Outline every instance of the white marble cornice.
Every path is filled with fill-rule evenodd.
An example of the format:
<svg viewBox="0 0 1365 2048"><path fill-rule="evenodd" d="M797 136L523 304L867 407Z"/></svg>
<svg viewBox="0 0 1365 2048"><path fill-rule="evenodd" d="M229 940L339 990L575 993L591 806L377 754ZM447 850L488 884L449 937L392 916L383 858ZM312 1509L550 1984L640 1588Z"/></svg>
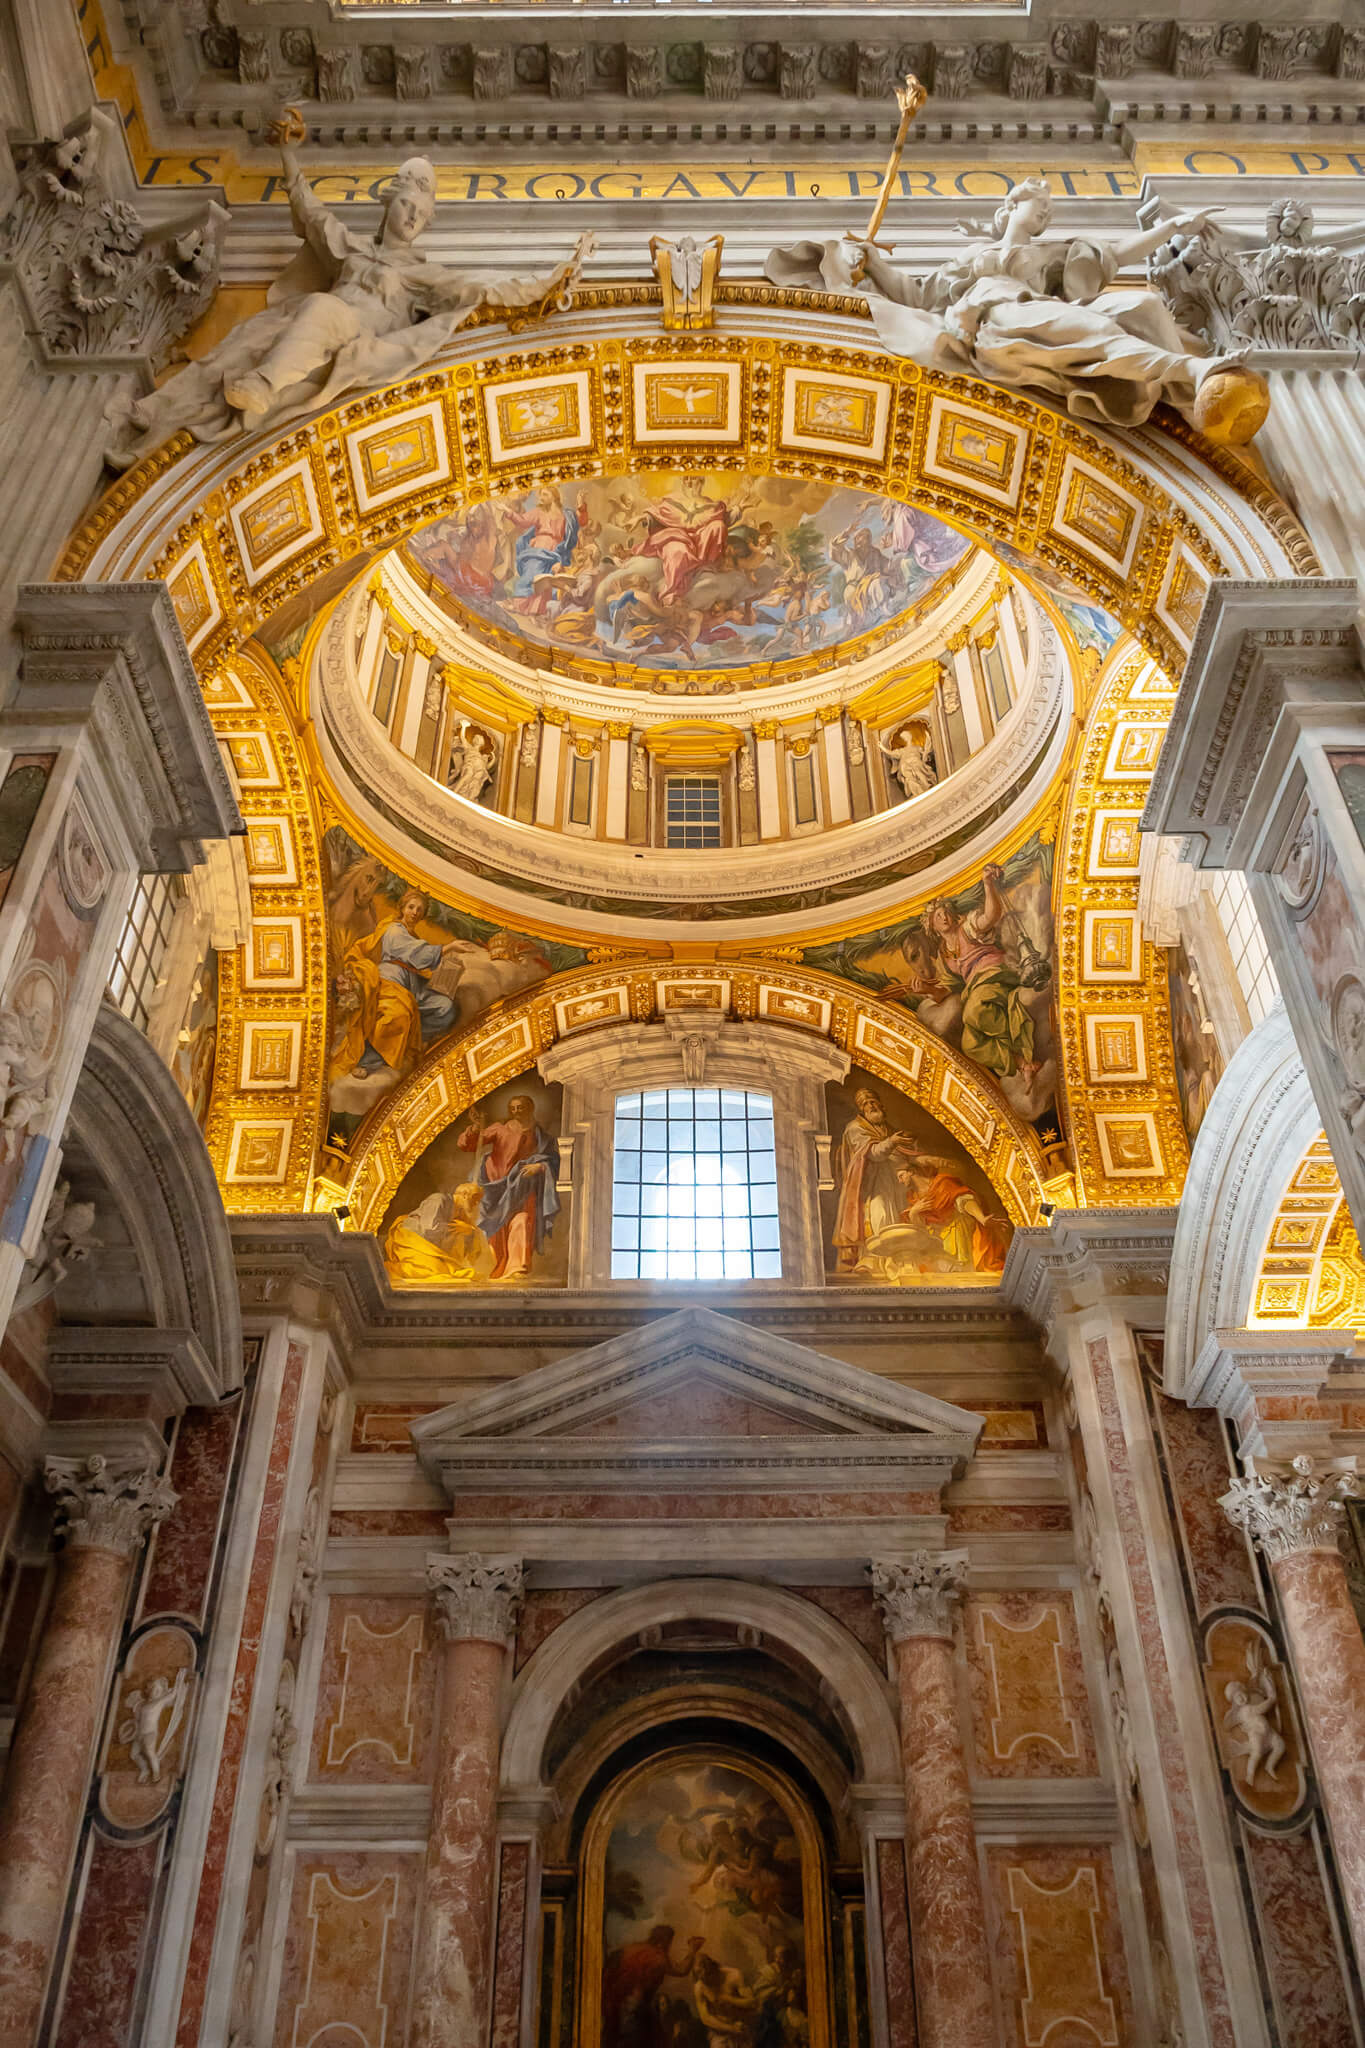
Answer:
<svg viewBox="0 0 1365 2048"><path fill-rule="evenodd" d="M451 1379L452 1360L473 1346L504 1350L534 1344L583 1346L648 1326L696 1300L696 1286L654 1286L637 1294L624 1286L577 1289L395 1290L389 1283L377 1241L370 1233L344 1233L332 1215L319 1213L302 1216L235 1216L230 1219L239 1292L248 1333L285 1318L329 1331L348 1367L363 1350L367 1378ZM707 1305L722 1314L740 1315L753 1328L810 1342L893 1339L912 1355L927 1351L942 1361L944 1344L1027 1340L1030 1326L1003 1289L993 1286L916 1290L838 1287L801 1289L753 1282L707 1286Z"/></svg>
<svg viewBox="0 0 1365 2048"><path fill-rule="evenodd" d="M1164 1299L1178 1211L1154 1208L1129 1210L1056 1210L1049 1224L1016 1230L1001 1279L1001 1295L1040 1328L1048 1331L1061 1315L1106 1298L1121 1299L1130 1310L1147 1314L1149 1306Z"/></svg>
<svg viewBox="0 0 1365 2048"><path fill-rule="evenodd" d="M1259 777L1277 778L1292 752L1296 733L1276 726L1292 685L1300 680L1313 697L1359 703L1361 650L1355 625L1361 597L1355 581L1302 578L1250 582L1221 577L1210 585L1141 820L1143 830L1189 838L1197 866L1250 866L1250 850L1269 820L1252 790Z"/></svg>
<svg viewBox="0 0 1365 2048"><path fill-rule="evenodd" d="M96 743L106 753L142 869L163 872L190 867L203 856L200 842L242 831L242 821L193 667L164 582L25 585L20 590L14 619L23 647L19 682L9 698L8 717L40 731L45 722L85 715L96 728Z"/></svg>

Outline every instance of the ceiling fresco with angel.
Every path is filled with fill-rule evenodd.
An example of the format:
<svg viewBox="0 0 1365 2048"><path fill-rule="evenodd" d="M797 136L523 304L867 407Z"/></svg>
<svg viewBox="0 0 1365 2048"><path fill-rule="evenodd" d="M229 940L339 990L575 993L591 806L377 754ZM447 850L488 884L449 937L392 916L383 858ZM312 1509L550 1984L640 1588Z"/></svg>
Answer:
<svg viewBox="0 0 1365 2048"><path fill-rule="evenodd" d="M410 537L408 558L476 636L656 671L701 671L718 678L754 664L779 666L838 647L846 660L853 644L905 631L909 613L972 551L969 539L921 510L857 491L803 479L645 471L631 476L543 485L521 496L490 499L442 517Z"/></svg>
<svg viewBox="0 0 1365 2048"><path fill-rule="evenodd" d="M329 1145L343 1150L368 1111L416 1066L424 1051L445 1033L472 1022L494 1003L560 971L586 964L584 949L508 929L449 906L395 872L337 825L324 834L331 999L328 1071Z"/></svg>

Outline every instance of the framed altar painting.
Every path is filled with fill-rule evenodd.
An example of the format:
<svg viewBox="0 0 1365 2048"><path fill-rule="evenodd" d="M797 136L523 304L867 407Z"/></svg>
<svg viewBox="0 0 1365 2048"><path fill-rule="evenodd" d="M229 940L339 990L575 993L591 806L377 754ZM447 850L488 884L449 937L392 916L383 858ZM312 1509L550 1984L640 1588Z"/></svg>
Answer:
<svg viewBox="0 0 1365 2048"><path fill-rule="evenodd" d="M654 1757L628 1771L607 1791L585 1835L578 2048L705 2048L721 2037L736 2048L831 2048L827 1950L827 1892L820 1838L805 1803L781 1774L736 1753L698 1745Z"/></svg>

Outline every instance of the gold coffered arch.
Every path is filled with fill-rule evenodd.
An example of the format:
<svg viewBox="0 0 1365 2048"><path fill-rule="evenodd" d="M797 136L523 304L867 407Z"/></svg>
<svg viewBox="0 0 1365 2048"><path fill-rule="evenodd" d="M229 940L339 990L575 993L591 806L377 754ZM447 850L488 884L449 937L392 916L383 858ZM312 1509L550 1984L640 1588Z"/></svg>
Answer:
<svg viewBox="0 0 1365 2048"><path fill-rule="evenodd" d="M281 609L326 578L329 595L370 558L445 510L551 481L677 466L819 478L917 505L1043 571L1060 571L1124 624L1148 657L1100 689L1090 718L1057 882L1059 1030L1067 1114L1082 1201L1141 1203L1172 1199L1185 1166L1158 955L1142 942L1136 912L1136 818L1209 580L1222 574L1257 580L1318 572L1304 532L1252 468L1228 451L1210 449L1174 419L1121 437L1077 422L1026 396L920 369L871 347L870 325L841 299L736 285L723 294L727 327L709 334L640 333L644 287L593 290L526 341L485 327L460 334L440 365L396 387L358 398L274 438L197 448L181 435L115 484L74 535L57 573L66 580L166 579L219 729L240 713L244 644ZM315 1049L325 988L322 872L315 854L299 862L301 939L316 934L302 986L257 994L242 971L218 1066L209 1135L231 1208L304 1207L311 1194L325 1080ZM273 1022L282 1003L297 1005L299 1059L271 1074L264 1035L258 1072L242 1064L249 1027ZM263 725L295 750L307 707L294 720L277 694L257 706ZM666 385L705 392L706 418L669 416Z"/></svg>
<svg viewBox="0 0 1365 2048"><path fill-rule="evenodd" d="M915 1100L959 1139L996 1189L1014 1223L1035 1223L1047 1194L1048 1166L1033 1130L1018 1118L982 1071L902 1010L869 997L836 977L808 969L720 961L703 964L624 963L553 977L440 1042L362 1127L352 1148L350 1179L332 1201L348 1206L355 1226L375 1230L406 1171L426 1146L482 1096L525 1072L556 1042L603 1025L646 1021L669 1014L717 1014L741 1021L760 1019L828 1039L862 1066Z"/></svg>

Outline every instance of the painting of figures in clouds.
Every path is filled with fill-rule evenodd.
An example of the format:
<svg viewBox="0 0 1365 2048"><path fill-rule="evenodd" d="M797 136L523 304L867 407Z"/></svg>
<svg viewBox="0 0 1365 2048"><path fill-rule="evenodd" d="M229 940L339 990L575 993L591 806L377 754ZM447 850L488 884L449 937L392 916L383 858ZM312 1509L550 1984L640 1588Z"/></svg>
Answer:
<svg viewBox="0 0 1365 2048"><path fill-rule="evenodd" d="M499 926L443 903L393 870L336 825L325 834L330 979L329 1146L343 1153L366 1114L406 1076L437 1039L474 1021L494 1003L564 969L582 965L588 956L582 949Z"/></svg>
<svg viewBox="0 0 1365 2048"><path fill-rule="evenodd" d="M609 2048L741 2048L830 2048L818 1847L810 1819L787 1784L739 1758L704 1750L663 1756L638 1768L607 1797L589 1835L581 2040Z"/></svg>
<svg viewBox="0 0 1365 2048"><path fill-rule="evenodd" d="M475 631L688 676L757 662L778 663L834 647L897 623L969 552L970 541L926 512L842 487L804 479L645 472L635 476L542 486L520 498L490 499L446 515L413 536L408 546L419 567Z"/></svg>
<svg viewBox="0 0 1365 2048"><path fill-rule="evenodd" d="M522 1078L496 1090L435 1138L403 1178L380 1226L379 1239L389 1275L396 1284L470 1287L503 1283L524 1286L564 1286L567 1275L567 1198L558 1189L562 1088Z"/></svg>
<svg viewBox="0 0 1365 2048"><path fill-rule="evenodd" d="M827 1095L834 1188L822 1195L827 1279L842 1284L937 1285L994 1280L1001 1271L1013 1230L1000 1199L964 1148L922 1108L890 1085L855 1067L842 1084L829 1084Z"/></svg>

